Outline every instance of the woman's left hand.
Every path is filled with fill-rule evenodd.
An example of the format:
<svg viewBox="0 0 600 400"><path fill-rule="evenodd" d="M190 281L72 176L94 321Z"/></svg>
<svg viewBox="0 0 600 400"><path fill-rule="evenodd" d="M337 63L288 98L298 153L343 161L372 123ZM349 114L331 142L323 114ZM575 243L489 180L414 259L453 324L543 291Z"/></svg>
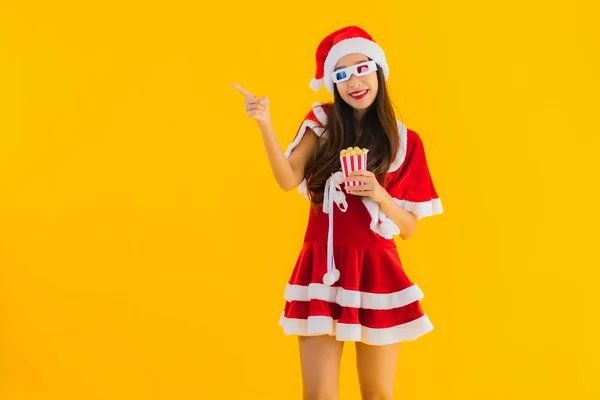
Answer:
<svg viewBox="0 0 600 400"><path fill-rule="evenodd" d="M345 181L348 182L354 181L363 182L363 185L355 186L346 186L345 190L349 193L359 196L370 196L374 201L379 202L385 193L385 189L381 186L373 173L366 170L358 170L350 173L349 174Z"/></svg>

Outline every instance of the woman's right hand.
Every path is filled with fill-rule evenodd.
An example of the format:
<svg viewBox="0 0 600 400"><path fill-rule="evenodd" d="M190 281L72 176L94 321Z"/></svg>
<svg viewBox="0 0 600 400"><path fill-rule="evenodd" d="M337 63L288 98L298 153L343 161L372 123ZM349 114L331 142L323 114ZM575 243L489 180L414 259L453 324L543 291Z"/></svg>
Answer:
<svg viewBox="0 0 600 400"><path fill-rule="evenodd" d="M245 96L245 99L244 103L246 112L249 117L253 118L258 121L265 122L270 122L269 99L265 97L258 98L248 91L236 83L232 83L233 87Z"/></svg>

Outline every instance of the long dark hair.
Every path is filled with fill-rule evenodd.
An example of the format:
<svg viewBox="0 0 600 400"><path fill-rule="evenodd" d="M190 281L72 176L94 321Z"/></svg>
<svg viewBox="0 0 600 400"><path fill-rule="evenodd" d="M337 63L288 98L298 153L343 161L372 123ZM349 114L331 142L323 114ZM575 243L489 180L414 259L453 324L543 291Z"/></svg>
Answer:
<svg viewBox="0 0 600 400"><path fill-rule="evenodd" d="M354 109L344 101L334 84L334 103L323 104L323 108L327 115L327 123L324 135L328 137L322 146L319 138L317 150L306 166L307 189L311 202L317 205L322 204L325 185L332 173L341 169L339 157L342 149L356 146L369 149L367 160L367 169L375 174L380 184L384 185L387 172L400 146L397 123L392 104L389 98L384 76L382 71L379 67L376 72L378 81L378 92L373 103L361 119L360 124L361 136L357 138L354 113Z"/></svg>

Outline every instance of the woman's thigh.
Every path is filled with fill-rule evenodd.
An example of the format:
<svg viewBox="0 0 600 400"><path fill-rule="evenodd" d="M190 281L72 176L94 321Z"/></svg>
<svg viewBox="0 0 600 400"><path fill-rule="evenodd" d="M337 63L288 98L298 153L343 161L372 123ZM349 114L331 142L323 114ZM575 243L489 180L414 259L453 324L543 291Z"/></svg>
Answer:
<svg viewBox="0 0 600 400"><path fill-rule="evenodd" d="M343 346L343 342L337 340L334 336L323 335L321 336L299 336L299 345L304 398L306 400L333 400L338 399L339 375Z"/></svg>
<svg viewBox="0 0 600 400"><path fill-rule="evenodd" d="M357 369L362 397L364 400L375 399L382 400L393 399L394 387L399 348L399 343L395 344L380 346L372 346L359 342L356 343Z"/></svg>

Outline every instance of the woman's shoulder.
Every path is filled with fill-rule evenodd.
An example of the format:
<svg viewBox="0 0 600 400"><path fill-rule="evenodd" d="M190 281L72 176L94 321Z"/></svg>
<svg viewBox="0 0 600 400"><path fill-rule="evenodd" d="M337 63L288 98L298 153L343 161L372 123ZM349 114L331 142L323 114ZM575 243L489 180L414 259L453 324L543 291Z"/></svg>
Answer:
<svg viewBox="0 0 600 400"><path fill-rule="evenodd" d="M318 102L314 102L311 106L306 112L304 118L305 121L311 121L325 127L326 123L327 125L328 114L331 109L332 105L329 103Z"/></svg>
<svg viewBox="0 0 600 400"><path fill-rule="evenodd" d="M420 135L417 130L406 127L406 132L407 138L413 141L418 141L420 142L422 140Z"/></svg>
<svg viewBox="0 0 600 400"><path fill-rule="evenodd" d="M423 138L416 130L412 129L406 129L406 150L407 156L412 156L416 154L425 153L425 144Z"/></svg>
<svg viewBox="0 0 600 400"><path fill-rule="evenodd" d="M400 168L406 166L406 162L411 160L413 154L423 148L423 144L422 139L418 132L414 129L408 128L402 121L397 120L399 140L399 147L394 159L392 161L388 173L393 174L401 173L404 168Z"/></svg>
<svg viewBox="0 0 600 400"><path fill-rule="evenodd" d="M405 151L409 152L423 145L423 141L421 136L416 129L410 128L401 121L397 120L399 138L401 143L401 147L404 147Z"/></svg>

